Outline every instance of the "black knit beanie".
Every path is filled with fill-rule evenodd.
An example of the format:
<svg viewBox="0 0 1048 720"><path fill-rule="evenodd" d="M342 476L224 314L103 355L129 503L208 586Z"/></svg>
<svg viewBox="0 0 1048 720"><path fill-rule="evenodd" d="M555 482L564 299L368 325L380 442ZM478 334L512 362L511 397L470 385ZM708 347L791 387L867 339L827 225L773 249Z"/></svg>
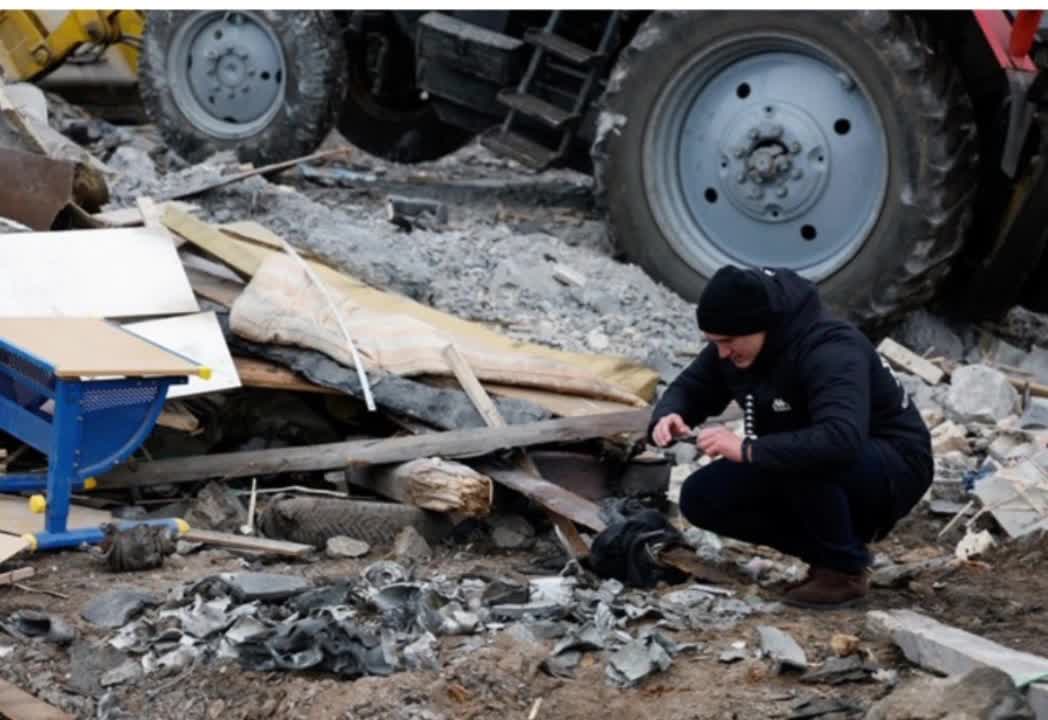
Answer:
<svg viewBox="0 0 1048 720"><path fill-rule="evenodd" d="M737 336L768 330L772 315L766 288L757 271L741 269L730 265L718 269L708 282L701 296L697 310L697 319L701 331L718 335Z"/></svg>

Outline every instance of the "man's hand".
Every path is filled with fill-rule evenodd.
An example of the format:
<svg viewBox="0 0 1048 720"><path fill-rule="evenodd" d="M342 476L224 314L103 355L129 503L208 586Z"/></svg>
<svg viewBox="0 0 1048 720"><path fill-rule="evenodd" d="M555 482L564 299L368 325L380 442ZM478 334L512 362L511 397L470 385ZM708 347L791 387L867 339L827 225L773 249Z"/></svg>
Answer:
<svg viewBox="0 0 1048 720"><path fill-rule="evenodd" d="M687 425L679 414L674 413L663 417L658 421L653 430L652 437L657 446L661 447L665 447L671 443L675 436L691 434L691 428Z"/></svg>
<svg viewBox="0 0 1048 720"><path fill-rule="evenodd" d="M722 457L733 462L742 462L742 439L726 427L718 426L701 431L697 441L698 447L710 458Z"/></svg>

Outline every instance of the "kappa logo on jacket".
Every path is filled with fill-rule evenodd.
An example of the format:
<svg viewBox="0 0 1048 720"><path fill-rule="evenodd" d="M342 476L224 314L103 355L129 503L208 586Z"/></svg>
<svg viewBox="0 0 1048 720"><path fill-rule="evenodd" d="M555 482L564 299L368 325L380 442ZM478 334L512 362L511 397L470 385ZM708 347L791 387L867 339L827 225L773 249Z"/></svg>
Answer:
<svg viewBox="0 0 1048 720"><path fill-rule="evenodd" d="M775 398L772 403L772 407L775 412L788 412L792 410L792 408L789 403L784 400L780 398Z"/></svg>

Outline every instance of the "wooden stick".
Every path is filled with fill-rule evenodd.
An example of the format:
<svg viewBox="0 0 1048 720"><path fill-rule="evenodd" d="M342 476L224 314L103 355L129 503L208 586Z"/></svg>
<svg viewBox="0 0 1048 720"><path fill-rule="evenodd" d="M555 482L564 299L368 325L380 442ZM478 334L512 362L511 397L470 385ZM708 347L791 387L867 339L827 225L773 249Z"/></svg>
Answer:
<svg viewBox="0 0 1048 720"><path fill-rule="evenodd" d="M20 583L14 583L12 586L23 591L33 593L43 594L66 600L70 599L70 596L59 592L46 589L33 587Z"/></svg>
<svg viewBox="0 0 1048 720"><path fill-rule="evenodd" d="M313 547L309 545L272 539L247 536L240 536L229 533L192 529L180 537L188 542L201 542L206 544L297 558L303 557L313 552Z"/></svg>
<svg viewBox="0 0 1048 720"><path fill-rule="evenodd" d="M345 324L342 313L326 285L290 244L284 238L277 236L285 251L285 252L295 259L310 280L320 291L334 316L340 330L351 353L368 410L374 412L376 408L369 382L360 357L353 341Z"/></svg>
<svg viewBox="0 0 1048 720"><path fill-rule="evenodd" d="M14 585L15 584L22 580L27 579L35 575L35 570L30 567L26 567L3 573L0 573L0 586L10 584Z"/></svg>
<svg viewBox="0 0 1048 720"><path fill-rule="evenodd" d="M267 175L301 164L339 155L347 155L351 153L351 148L338 148L333 150L323 151L297 158L272 164L223 177L213 182L185 191L173 193L163 197L162 201L180 200L258 175Z"/></svg>
<svg viewBox="0 0 1048 720"><path fill-rule="evenodd" d="M395 463L431 456L450 458L475 457L506 449L558 442L570 442L617 435L644 433L650 419L650 410L638 410L563 418L497 428L476 428L373 440L357 440L308 446L234 452L164 459L132 466L126 464L99 478L99 488L114 488L188 482L212 478L231 478L274 473L342 469L354 464L376 464Z"/></svg>
<svg viewBox="0 0 1048 720"><path fill-rule="evenodd" d="M519 465L525 475L524 479L505 473L492 474L493 479L518 491L541 504L557 531L557 537L572 558L587 555L589 550L572 522L565 515L575 518L585 517L587 526L597 530L603 530L603 524L592 503L544 479L526 451L522 450ZM467 394L489 427L503 428L507 425L494 403L476 377L471 367L453 345L447 345L442 354ZM560 513L549 506L559 501Z"/></svg>

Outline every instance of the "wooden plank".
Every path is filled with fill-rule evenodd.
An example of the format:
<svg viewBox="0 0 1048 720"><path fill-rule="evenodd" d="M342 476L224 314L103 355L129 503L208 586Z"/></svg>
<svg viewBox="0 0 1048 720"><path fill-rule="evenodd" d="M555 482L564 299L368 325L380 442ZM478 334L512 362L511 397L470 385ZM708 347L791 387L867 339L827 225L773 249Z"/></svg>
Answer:
<svg viewBox="0 0 1048 720"><path fill-rule="evenodd" d="M1048 658L1011 649L987 639L945 624L924 615L908 610L870 611L866 617L867 629L876 635L887 638L897 644L910 661L924 668L948 675L961 674L978 667L995 667L1009 674L1017 684L1025 683L1036 677L1043 677L1048 671ZM1048 682L1030 684L1027 696L1039 720L1048 719Z"/></svg>
<svg viewBox="0 0 1048 720"><path fill-rule="evenodd" d="M208 224L170 206L166 206L160 221L169 229L191 243L210 256L226 264L244 278L250 278L258 269L262 261L262 256L234 240Z"/></svg>
<svg viewBox="0 0 1048 720"><path fill-rule="evenodd" d="M0 679L0 716L9 720L75 720L74 716L61 711L6 681Z"/></svg>
<svg viewBox="0 0 1048 720"><path fill-rule="evenodd" d="M522 494L556 513L595 531L602 531L606 526L599 516L599 509L597 505L562 487L536 476L525 470L512 468L500 468L490 463L477 464L479 471L489 476L497 482Z"/></svg>
<svg viewBox="0 0 1048 720"><path fill-rule="evenodd" d="M344 394L337 390L312 383L287 368L258 359L234 356L233 361L243 386L334 395Z"/></svg>
<svg viewBox="0 0 1048 720"><path fill-rule="evenodd" d="M904 346L889 338L884 338L877 348L878 352L892 364L901 369L920 377L930 384L935 385L942 381L945 376L944 371L928 360L914 353Z"/></svg>
<svg viewBox="0 0 1048 720"><path fill-rule="evenodd" d="M261 167L221 177L217 180L198 186L189 190L173 193L165 197L165 200L173 200L182 199L203 193L257 175L269 175L297 165L321 159L330 158L338 155L347 156L353 151L348 146L334 149L317 152L310 155L271 164Z"/></svg>
<svg viewBox="0 0 1048 720"><path fill-rule="evenodd" d="M272 473L340 469L356 464L396 463L431 456L450 458L475 457L504 449L560 442L570 442L622 434L641 434L646 430L650 417L650 410L634 410L625 412L557 419L500 428L483 428L430 433L426 435L333 443L310 446L211 454L203 456L166 459L132 466L124 465L99 479L99 486L105 488L151 485L192 481L215 477L230 478Z"/></svg>
<svg viewBox="0 0 1048 720"><path fill-rule="evenodd" d="M26 567L7 572L0 573L0 586L14 584L30 578L35 575L35 569L31 567Z"/></svg>
<svg viewBox="0 0 1048 720"><path fill-rule="evenodd" d="M84 317L41 317L35 318L0 318L0 337L50 364L58 377L93 377L117 375L143 377L173 375L195 375L201 371L201 366L104 320Z"/></svg>
<svg viewBox="0 0 1048 720"><path fill-rule="evenodd" d="M186 357L211 370L210 378L190 377L187 384L170 386L167 393L167 398L176 398L226 390L241 387L241 382L214 311L128 324L121 326L126 330L147 340Z"/></svg>
<svg viewBox="0 0 1048 720"><path fill-rule="evenodd" d="M136 206L92 214L91 218L99 223L114 228L143 226L145 222L140 208ZM172 206L179 210L189 213L200 211L200 206L180 201L172 201L168 203L153 203L158 211L158 220L166 206Z"/></svg>
<svg viewBox="0 0 1048 720"><path fill-rule="evenodd" d="M61 316L126 318L197 312L199 308L172 241L165 233L143 228L7 234L0 246L0 277L5 291L0 295L0 317L32 317Z"/></svg>
<svg viewBox="0 0 1048 720"><path fill-rule="evenodd" d="M291 542L205 530L191 528L189 532L181 536L181 539L191 542L200 542L211 545L226 547L294 558L301 558L310 554L313 550L313 546Z"/></svg>

